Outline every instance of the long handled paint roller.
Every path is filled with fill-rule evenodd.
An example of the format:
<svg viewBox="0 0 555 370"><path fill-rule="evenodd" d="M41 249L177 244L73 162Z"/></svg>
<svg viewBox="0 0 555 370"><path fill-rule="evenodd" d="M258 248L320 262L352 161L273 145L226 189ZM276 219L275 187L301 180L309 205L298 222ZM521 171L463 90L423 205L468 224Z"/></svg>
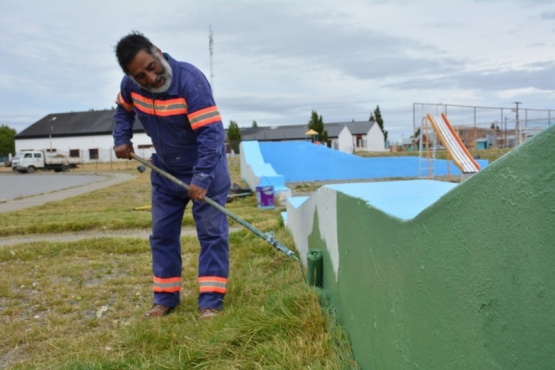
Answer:
<svg viewBox="0 0 555 370"><path fill-rule="evenodd" d="M284 245L275 239L273 233L264 233L235 214L211 199L207 197L203 200L210 205L216 208L258 236L283 253L299 262L300 262L299 258L289 249ZM159 168L148 161L133 153L132 152L132 157L140 163L179 185L187 190L189 189L189 186L169 173Z"/></svg>

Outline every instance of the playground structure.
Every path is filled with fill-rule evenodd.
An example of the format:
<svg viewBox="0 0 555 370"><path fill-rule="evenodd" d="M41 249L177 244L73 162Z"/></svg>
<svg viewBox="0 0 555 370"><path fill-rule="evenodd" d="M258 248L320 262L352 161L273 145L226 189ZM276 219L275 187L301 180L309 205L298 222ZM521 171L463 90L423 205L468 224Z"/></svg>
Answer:
<svg viewBox="0 0 555 370"><path fill-rule="evenodd" d="M451 124L444 112L438 117L427 113L423 121L420 138L419 153L420 164L419 167L420 170L424 168L422 165L424 150L426 157L427 177L434 177L435 159L438 138L448 154L448 160L453 159L454 163L461 171L463 177L469 174L473 174L480 171L481 167L472 156ZM430 131L428 128L428 121L431 125L435 135L430 135ZM433 136L433 149L430 151L430 138ZM422 176L421 172L419 175Z"/></svg>
<svg viewBox="0 0 555 370"><path fill-rule="evenodd" d="M433 103L413 103L413 132L417 135L418 128L422 125L427 112L437 116L442 113L449 117L450 121L457 124L454 128L467 148L485 149L490 148L514 148L549 127L555 117L555 110L551 109L524 108L521 102L515 102L515 107L496 107ZM413 136L413 146L416 138Z"/></svg>

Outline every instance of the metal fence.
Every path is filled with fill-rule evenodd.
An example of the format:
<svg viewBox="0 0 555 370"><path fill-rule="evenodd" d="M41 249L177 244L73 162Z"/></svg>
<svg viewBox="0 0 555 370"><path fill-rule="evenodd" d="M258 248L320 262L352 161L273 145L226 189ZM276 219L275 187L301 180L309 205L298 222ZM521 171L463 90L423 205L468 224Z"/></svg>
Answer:
<svg viewBox="0 0 555 370"><path fill-rule="evenodd" d="M60 154L68 157L75 158L81 158L82 163L86 164L89 163L115 163L117 162L128 161L124 159L120 159L116 158L113 148L109 146L109 148L76 149L66 150L56 150L54 154ZM135 153L140 156L147 159L154 153L154 149L151 147L146 148L134 148Z"/></svg>
<svg viewBox="0 0 555 370"><path fill-rule="evenodd" d="M434 115L446 114L455 129L467 147L486 149L490 147L515 147L550 126L555 118L555 110L547 109L540 109L522 108L520 102L515 102L515 107L493 107L424 103L413 103L413 129L415 134L422 131L422 124L427 113Z"/></svg>

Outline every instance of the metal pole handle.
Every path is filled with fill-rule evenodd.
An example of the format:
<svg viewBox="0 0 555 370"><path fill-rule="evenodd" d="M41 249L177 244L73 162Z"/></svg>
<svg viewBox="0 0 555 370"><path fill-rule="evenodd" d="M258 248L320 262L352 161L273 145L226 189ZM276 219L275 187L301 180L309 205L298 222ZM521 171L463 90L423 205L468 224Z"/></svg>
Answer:
<svg viewBox="0 0 555 370"><path fill-rule="evenodd" d="M273 233L264 233L252 225L235 214L208 197L205 197L204 201L216 208L267 242L275 248L292 258L300 262L299 258L295 254L295 253L274 238ZM188 190L189 186L182 181L148 161L134 153L131 153L131 157L156 172L179 185Z"/></svg>

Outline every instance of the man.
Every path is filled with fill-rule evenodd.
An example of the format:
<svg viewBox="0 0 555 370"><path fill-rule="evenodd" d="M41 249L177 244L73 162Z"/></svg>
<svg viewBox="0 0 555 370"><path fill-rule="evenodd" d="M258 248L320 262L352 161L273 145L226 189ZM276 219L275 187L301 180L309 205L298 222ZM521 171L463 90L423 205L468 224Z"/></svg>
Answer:
<svg viewBox="0 0 555 370"><path fill-rule="evenodd" d="M170 173L190 186L188 192L154 171L151 172L152 195L152 232L150 238L152 257L154 302L146 317L166 316L179 304L180 298L182 266L180 236L185 207L192 200L192 210L200 246L198 283L200 287L198 302L201 319L212 317L222 309L229 269L228 242L228 224L225 214L203 201L206 196L224 206L230 186L230 178L226 159L224 143L225 133L219 112L215 104L210 86L205 76L195 67L188 63L176 61L151 43L145 36L135 31L121 39L115 49L119 64L125 74L122 80L114 120L114 150L117 157L131 159L133 151L132 128L136 114L152 141L156 152L151 159L154 165Z"/></svg>

